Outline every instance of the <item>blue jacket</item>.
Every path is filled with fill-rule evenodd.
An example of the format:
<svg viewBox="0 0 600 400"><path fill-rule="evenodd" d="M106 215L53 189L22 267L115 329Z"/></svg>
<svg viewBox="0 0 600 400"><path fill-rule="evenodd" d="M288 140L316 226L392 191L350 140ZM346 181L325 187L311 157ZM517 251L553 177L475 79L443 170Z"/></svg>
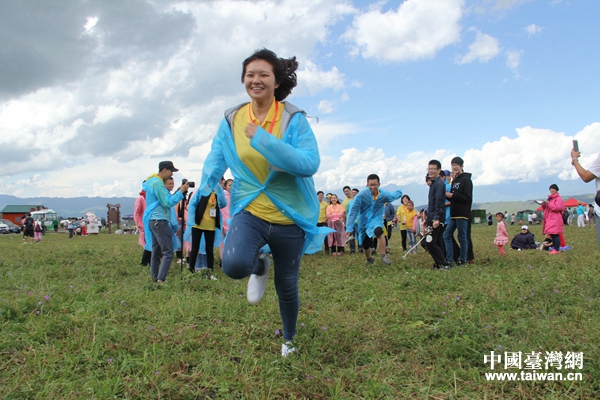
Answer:
<svg viewBox="0 0 600 400"><path fill-rule="evenodd" d="M398 190L394 192L388 192L384 190L380 190L380 194L374 201L369 188L365 188L355 196L347 221L353 221L358 218L359 245L362 245L363 236L374 237L374 230L378 227L383 228L383 221L384 205L386 202L390 203L402 197L402 191ZM353 229L352 225L347 224L346 231L350 233Z"/></svg>
<svg viewBox="0 0 600 400"><path fill-rule="evenodd" d="M320 159L316 139L303 111L286 101L281 120L282 139L277 138L259 127L249 144L270 163L270 172L264 184L259 181L241 161L236 150L232 128L235 114L245 103L226 111L203 167L200 189L200 194L204 196L209 194L212 188L216 188L224 172L229 168L234 178L230 198L230 214L234 216L241 211L260 194L264 193L280 212L305 231L304 252L309 253L319 251L325 235L332 230L325 228L318 228L319 205L312 176L318 170Z"/></svg>
<svg viewBox="0 0 600 400"><path fill-rule="evenodd" d="M144 212L143 217L144 231L146 243L144 248L149 251L152 251L152 233L150 227L150 220L155 219L168 220L174 234L179 228L179 224L172 208L183 199L183 195L179 190L172 194L165 188L163 180L154 173L143 183L143 188L146 192L146 202L147 206ZM173 233L174 251L182 246L179 240Z"/></svg>

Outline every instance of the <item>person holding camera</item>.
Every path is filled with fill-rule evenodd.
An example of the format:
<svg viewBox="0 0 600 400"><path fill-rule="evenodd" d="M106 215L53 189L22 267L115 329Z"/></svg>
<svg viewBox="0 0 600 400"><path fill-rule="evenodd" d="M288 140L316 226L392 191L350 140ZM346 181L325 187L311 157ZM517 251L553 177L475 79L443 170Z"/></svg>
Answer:
<svg viewBox="0 0 600 400"><path fill-rule="evenodd" d="M596 191L595 200L595 206L593 207L595 211L595 218L597 235L598 247L600 250L600 228L598 223L600 222L600 153L588 170L582 167L579 162L579 158L581 154L578 150L572 148L571 154L572 164L575 168L577 173L582 180L587 183L595 179L595 187Z"/></svg>
<svg viewBox="0 0 600 400"><path fill-rule="evenodd" d="M230 196L230 212L232 216L223 252L222 271L232 279L242 279L249 276L247 299L250 304L258 304L264 294L271 261L261 249L268 244L274 263L274 279L283 327L282 357L296 351L293 344L299 311L298 279L301 257L311 243L319 249L328 228L318 228L319 205L312 176L318 170L320 159L316 139L304 112L288 102L282 102L297 84L296 71L298 67L295 57L285 59L266 49L257 51L244 61L241 80L251 100L226 111L203 167L201 184L199 190L206 197L218 184L224 172L229 168L234 178Z"/></svg>
<svg viewBox="0 0 600 400"><path fill-rule="evenodd" d="M170 224L170 212L172 207L182 200L183 194L188 191L189 187L187 182L182 184L173 195L165 187L165 181L173 176L173 173L178 171L171 161L161 161L158 167L159 173L150 175L143 184L143 189L146 193L146 209L143 215L144 229L146 236L146 243L151 242L151 249L152 253L150 266L151 276L154 281L158 283L164 283L167 276L174 253L173 246L173 234Z"/></svg>

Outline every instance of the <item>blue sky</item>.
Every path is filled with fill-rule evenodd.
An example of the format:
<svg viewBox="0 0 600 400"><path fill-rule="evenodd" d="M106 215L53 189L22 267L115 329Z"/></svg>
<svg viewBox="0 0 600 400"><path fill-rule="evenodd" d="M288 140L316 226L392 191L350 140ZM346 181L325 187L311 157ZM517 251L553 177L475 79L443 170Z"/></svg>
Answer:
<svg viewBox="0 0 600 400"><path fill-rule="evenodd" d="M573 137L580 141L582 166L590 165L600 151L599 81L600 33L596 19L600 12L600 1L584 0L415 0L378 2L325 0L249 1L104 1L45 3L26 1L0 2L0 193L22 197L135 196L143 179L154 172L159 161L170 158L181 171L175 177L199 180L202 165L224 110L248 99L240 80L241 62L257 48L266 47L285 57L296 56L300 64L298 86L288 100L319 119L310 120L319 143L322 163L315 177L316 189L340 190L343 185L362 186L368 173L379 173L383 185L422 185L428 159L437 158L448 168L450 158L460 154L477 187L513 183L514 191L506 196L514 199L524 185L550 180L591 193L585 185L573 186L577 179L568 156Z"/></svg>

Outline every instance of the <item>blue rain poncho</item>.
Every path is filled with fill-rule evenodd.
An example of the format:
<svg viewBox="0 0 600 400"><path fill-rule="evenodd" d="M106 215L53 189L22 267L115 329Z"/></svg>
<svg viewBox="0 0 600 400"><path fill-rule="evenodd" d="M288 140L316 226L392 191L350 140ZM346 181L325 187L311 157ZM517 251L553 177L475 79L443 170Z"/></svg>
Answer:
<svg viewBox="0 0 600 400"><path fill-rule="evenodd" d="M142 186L146 193L146 202L147 206L143 215L143 220L146 243L144 247L145 250L152 251L152 232L150 228L150 221L153 217L154 211L160 209L157 207L162 207L161 219L168 220L173 233L173 251L181 249L181 241L176 237L175 233L179 228L179 223L173 209L176 204L183 199L183 195L179 190L172 194L164 187L164 181L158 175L154 174L146 179ZM154 216L156 218L156 213Z"/></svg>
<svg viewBox="0 0 600 400"><path fill-rule="evenodd" d="M358 218L358 236L359 245L362 245L363 237L374 237L374 230L378 227L384 229L383 222L384 206L386 202L392 202L400 198L403 194L401 190L390 192L384 190L380 190L380 194L374 202L369 188L365 188L355 196L346 221L353 221ZM352 232L353 226L348 224L346 228L346 232Z"/></svg>
<svg viewBox="0 0 600 400"><path fill-rule="evenodd" d="M246 208L259 194L264 193L280 212L305 232L304 253L320 252L324 236L332 230L327 228L323 229L316 226L319 214L319 205L312 176L318 170L320 159L316 139L303 111L285 101L281 122L282 135L281 140L259 127L250 142L251 147L260 153L270 164L270 172L264 184L259 181L242 162L238 156L235 145L232 126L235 114L245 103L226 111L216 136L213 140L211 150L204 163L200 188L202 196L208 195L212 188L217 187L224 172L229 168L234 178L230 198L230 214L233 216Z"/></svg>

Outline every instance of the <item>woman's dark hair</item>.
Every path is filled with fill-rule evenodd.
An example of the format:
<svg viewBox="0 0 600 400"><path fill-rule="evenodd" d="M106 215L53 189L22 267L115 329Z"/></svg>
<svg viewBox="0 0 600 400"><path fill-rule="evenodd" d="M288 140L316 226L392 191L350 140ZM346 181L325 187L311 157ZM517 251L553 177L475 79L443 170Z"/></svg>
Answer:
<svg viewBox="0 0 600 400"><path fill-rule="evenodd" d="M559 191L559 187L555 184L551 184L553 185L550 185L549 189L554 189L558 192Z"/></svg>
<svg viewBox="0 0 600 400"><path fill-rule="evenodd" d="M279 87L275 89L275 97L277 101L282 101L291 94L292 89L297 85L297 77L295 72L299 66L295 56L289 59L280 58L273 52L264 48L257 51L252 55L243 61L243 70L241 78L243 84L247 65L251 62L257 60L263 60L271 64L275 78L276 83L278 83Z"/></svg>
<svg viewBox="0 0 600 400"><path fill-rule="evenodd" d="M502 212L498 212L494 215L499 216L503 217L501 218L504 219L504 214Z"/></svg>
<svg viewBox="0 0 600 400"><path fill-rule="evenodd" d="M400 199L402 203L405 197L406 199L407 197L408 201L411 201L410 197L408 195L404 194L401 198L402 199Z"/></svg>

